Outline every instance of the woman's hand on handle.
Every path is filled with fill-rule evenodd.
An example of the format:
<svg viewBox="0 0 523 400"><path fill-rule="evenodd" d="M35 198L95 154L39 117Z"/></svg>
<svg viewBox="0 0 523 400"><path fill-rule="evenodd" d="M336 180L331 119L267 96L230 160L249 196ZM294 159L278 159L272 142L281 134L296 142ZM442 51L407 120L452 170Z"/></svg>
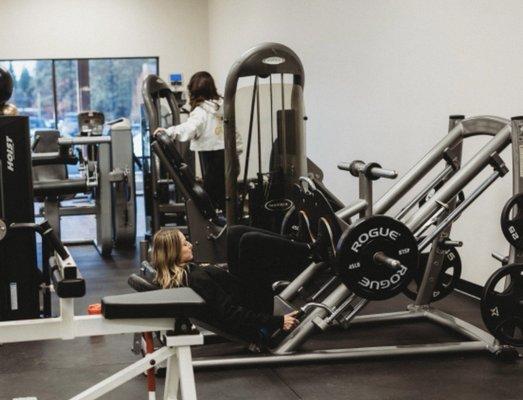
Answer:
<svg viewBox="0 0 523 400"><path fill-rule="evenodd" d="M153 134L153 137L156 138L159 134L166 133L166 129L161 127L160 127L156 129Z"/></svg>
<svg viewBox="0 0 523 400"><path fill-rule="evenodd" d="M292 330L297 327L300 322L298 318L296 318L296 317L299 312L300 311L294 311L294 312L284 315L283 330L287 332Z"/></svg>

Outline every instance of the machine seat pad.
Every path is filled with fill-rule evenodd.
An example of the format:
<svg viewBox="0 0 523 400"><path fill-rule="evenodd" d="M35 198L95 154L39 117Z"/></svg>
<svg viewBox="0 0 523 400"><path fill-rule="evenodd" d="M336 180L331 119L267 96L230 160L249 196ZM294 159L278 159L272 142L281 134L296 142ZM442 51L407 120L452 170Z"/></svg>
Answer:
<svg viewBox="0 0 523 400"><path fill-rule="evenodd" d="M121 295L109 296L104 297L101 302L102 306L102 313L106 319L143 318L171 318L190 317L202 309L206 303L199 295L190 288L182 287L183 288L164 289L135 293Z"/></svg>

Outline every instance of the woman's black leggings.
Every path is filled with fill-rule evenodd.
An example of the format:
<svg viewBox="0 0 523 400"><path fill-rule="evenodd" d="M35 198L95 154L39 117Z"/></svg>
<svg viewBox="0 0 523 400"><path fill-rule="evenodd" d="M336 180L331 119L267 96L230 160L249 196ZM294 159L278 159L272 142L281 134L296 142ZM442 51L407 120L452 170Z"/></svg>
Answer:
<svg viewBox="0 0 523 400"><path fill-rule="evenodd" d="M290 280L297 276L310 261L310 253L308 244L293 241L283 236L267 230L245 226L237 225L228 228L227 237L227 251L229 272L237 276L245 284L244 299L247 306L257 311L273 314L273 300L272 283L279 280Z"/></svg>
<svg viewBox="0 0 523 400"><path fill-rule="evenodd" d="M209 195L216 209L217 208L223 210L225 209L225 171L224 150L218 150L214 151L199 151L199 156L202 173L203 182L203 186L205 190Z"/></svg>

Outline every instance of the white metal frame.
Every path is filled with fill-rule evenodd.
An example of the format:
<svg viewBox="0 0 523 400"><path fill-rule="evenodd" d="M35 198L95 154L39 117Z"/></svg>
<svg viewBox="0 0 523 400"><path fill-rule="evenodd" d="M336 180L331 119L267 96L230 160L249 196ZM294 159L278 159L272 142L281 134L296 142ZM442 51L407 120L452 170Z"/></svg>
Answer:
<svg viewBox="0 0 523 400"><path fill-rule="evenodd" d="M174 329L175 323L173 318L118 319L112 320L105 319L102 315L80 316L74 316L74 299L60 299L61 316L54 318L0 322L0 344L29 341L59 339L69 340L80 337L155 331L166 331ZM164 393L164 400L197 400L192 362L191 346L203 344L203 334L192 334L190 335L165 335L166 346L159 349L79 394L70 400L89 400L96 399L144 372L153 366L167 360L167 372Z"/></svg>

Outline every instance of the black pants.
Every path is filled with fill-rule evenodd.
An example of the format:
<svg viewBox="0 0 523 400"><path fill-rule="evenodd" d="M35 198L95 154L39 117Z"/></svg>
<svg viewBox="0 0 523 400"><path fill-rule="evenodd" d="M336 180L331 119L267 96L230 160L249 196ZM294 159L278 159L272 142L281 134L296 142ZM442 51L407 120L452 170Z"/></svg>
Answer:
<svg viewBox="0 0 523 400"><path fill-rule="evenodd" d="M224 150L218 150L214 151L199 151L199 156L202 173L203 183L203 187L209 195L215 207L222 210L225 210L225 171Z"/></svg>
<svg viewBox="0 0 523 400"><path fill-rule="evenodd" d="M229 272L237 276L245 286L243 297L245 306L257 311L272 314L273 310L273 300L272 283L279 280L291 280L295 277L310 263L309 254L309 248L305 243L296 242L276 233L253 227L237 225L228 228L227 237L227 252Z"/></svg>

